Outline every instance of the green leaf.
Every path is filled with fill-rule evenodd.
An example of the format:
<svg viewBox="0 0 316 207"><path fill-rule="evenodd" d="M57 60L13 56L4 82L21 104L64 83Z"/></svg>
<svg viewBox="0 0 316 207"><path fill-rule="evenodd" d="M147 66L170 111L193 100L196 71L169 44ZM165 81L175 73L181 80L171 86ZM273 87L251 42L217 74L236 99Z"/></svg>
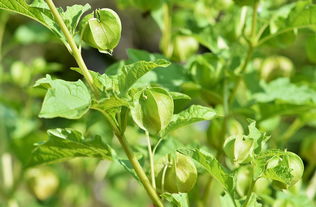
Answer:
<svg viewBox="0 0 316 207"><path fill-rule="evenodd" d="M235 183L234 178L232 174L226 170L224 168L221 164L215 157L208 153L200 150L198 149L194 149L196 150L188 150L190 151L185 150L184 153L190 156L195 160L213 177L220 183L221 183L228 192L233 192L235 187Z"/></svg>
<svg viewBox="0 0 316 207"><path fill-rule="evenodd" d="M162 133L161 135L164 136L170 132L178 128L197 122L201 121L210 120L215 117L216 113L212 108L200 106L198 105L192 105L187 109L179 113L174 115L171 121L167 127Z"/></svg>
<svg viewBox="0 0 316 207"><path fill-rule="evenodd" d="M79 157L88 157L102 159L107 159L111 160L113 153L111 148L107 144L103 143L101 137L97 136L94 138L86 138L79 132L75 130L71 129L55 129L53 130L48 130L49 138L46 142L39 144L37 148L33 152L30 161L28 165L29 167L42 164L48 164L67 160Z"/></svg>
<svg viewBox="0 0 316 207"><path fill-rule="evenodd" d="M0 3L0 9L4 9L5 10L23 15L28 17L42 24L59 36L64 43L66 43L64 36L55 22L49 10L46 9L46 3L42 0L38 0L33 4L35 5L28 5L25 0L1 0Z"/></svg>
<svg viewBox="0 0 316 207"><path fill-rule="evenodd" d="M35 86L41 86L47 89L47 92L45 96L39 116L42 118L50 118L61 117L71 119L78 119L84 115L89 109L91 101L91 97L88 89L82 81L80 80L73 82L56 79L57 80L52 80L48 74L45 78L41 79L36 82Z"/></svg>
<svg viewBox="0 0 316 207"><path fill-rule="evenodd" d="M311 3L311 1L296 1L295 3L291 3L286 5L275 11L273 11L272 16L268 16L268 19L265 21L269 21L269 26L270 26L268 35L264 36L258 43L261 44L266 41L277 36L282 35L293 33L293 30L310 27L316 27L316 16L314 15L316 11L316 5ZM280 41L284 41L281 38Z"/></svg>
<svg viewBox="0 0 316 207"><path fill-rule="evenodd" d="M127 92L137 80L147 73L155 68L162 67L166 67L170 65L170 61L169 63L168 61L163 59L158 59L160 60L150 61L140 61L132 64L126 65L124 66L118 75L119 84L119 88L122 95L126 95Z"/></svg>
<svg viewBox="0 0 316 207"><path fill-rule="evenodd" d="M262 83L262 86L265 92L254 94L254 99L257 101L261 103L265 103L274 101L278 101L282 103L286 103L299 105L310 104L315 104L316 102L316 91L304 85L302 86L298 86L290 82L288 78L279 78L267 84L268 83Z"/></svg>
<svg viewBox="0 0 316 207"><path fill-rule="evenodd" d="M64 10L61 14L62 17L69 30L73 35L76 33L76 29L79 23L81 16L87 11L91 9L90 5L88 4L83 5L75 5L68 7L67 8L65 12Z"/></svg>
<svg viewBox="0 0 316 207"><path fill-rule="evenodd" d="M174 207L189 207L188 202L187 203L188 199L188 195L185 193L180 193L174 194L168 193L164 193L160 195L162 196L161 197L169 202L173 204Z"/></svg>
<svg viewBox="0 0 316 207"><path fill-rule="evenodd" d="M50 27L50 26L47 22L47 18L51 18L51 16L48 11L42 10L43 9L33 7L27 4L25 0L1 0L0 3L0 9L9 10L7 11L18 13L22 15L26 16L35 20L39 22L48 27ZM40 2L35 2L37 3L33 5L39 5Z"/></svg>
<svg viewBox="0 0 316 207"><path fill-rule="evenodd" d="M185 94L178 92L170 92L168 93L172 96L173 100L191 100L191 97Z"/></svg>
<svg viewBox="0 0 316 207"><path fill-rule="evenodd" d="M99 110L106 111L115 108L125 106L129 107L128 106L128 102L124 100L114 96L107 98L101 100L96 103L95 103L90 107L96 109L101 109Z"/></svg>

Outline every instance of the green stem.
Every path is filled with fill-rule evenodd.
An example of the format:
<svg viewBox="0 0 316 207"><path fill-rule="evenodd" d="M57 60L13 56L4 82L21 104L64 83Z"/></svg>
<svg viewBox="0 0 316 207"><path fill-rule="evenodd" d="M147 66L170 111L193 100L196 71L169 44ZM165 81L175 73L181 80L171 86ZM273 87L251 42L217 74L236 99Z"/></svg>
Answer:
<svg viewBox="0 0 316 207"><path fill-rule="evenodd" d="M240 69L238 78L237 79L236 84L229 98L229 99L230 104L233 100L238 90L240 84L242 80L242 78L241 73L242 75L245 71L250 61L253 54L254 49L257 43L256 37L257 19L257 12L259 4L259 2L255 2L257 3L254 3L253 8L252 22L250 36L250 41L246 38L248 45L248 49L245 60L244 61Z"/></svg>
<svg viewBox="0 0 316 207"><path fill-rule="evenodd" d="M250 187L249 187L245 203L241 206L243 207L247 207L253 191L254 190L255 182L257 181L253 180L252 181Z"/></svg>
<svg viewBox="0 0 316 207"><path fill-rule="evenodd" d="M126 154L134 169L138 177L145 188L145 189L152 200L157 207L164 207L163 203L162 202L157 194L155 190L152 186L148 178L143 170L143 169L136 158L134 154L130 148L124 136L125 135L117 134L116 135L117 137Z"/></svg>
<svg viewBox="0 0 316 207"><path fill-rule="evenodd" d="M163 8L162 6L163 14L163 22L162 35L161 44L161 48L165 56L169 57L173 54L172 53L173 48L172 48L170 43L172 38L171 27L172 27L170 11L170 7L171 7L168 3L164 3Z"/></svg>
<svg viewBox="0 0 316 207"><path fill-rule="evenodd" d="M45 0L49 7L53 16L60 27L71 49L72 56L74 57L83 75L84 76L93 92L97 95L97 89L95 88L93 79L83 59L80 51L78 48L72 35L68 29L57 9L55 5L52 0Z"/></svg>
<svg viewBox="0 0 316 207"><path fill-rule="evenodd" d="M151 180L153 188L156 189L155 175L154 160L154 156L151 145L150 136L148 132L146 130L146 135L147 143L148 151L150 163L150 168Z"/></svg>
<svg viewBox="0 0 316 207"><path fill-rule="evenodd" d="M300 128L304 126L304 123L298 118L295 119L295 120L288 128L283 134L283 135L280 140L284 141L288 141L288 139L292 137Z"/></svg>
<svg viewBox="0 0 316 207"><path fill-rule="evenodd" d="M0 14L0 64L2 64L2 46L4 35L6 24L8 20L8 16L9 17L8 13L7 13L3 11L1 11Z"/></svg>

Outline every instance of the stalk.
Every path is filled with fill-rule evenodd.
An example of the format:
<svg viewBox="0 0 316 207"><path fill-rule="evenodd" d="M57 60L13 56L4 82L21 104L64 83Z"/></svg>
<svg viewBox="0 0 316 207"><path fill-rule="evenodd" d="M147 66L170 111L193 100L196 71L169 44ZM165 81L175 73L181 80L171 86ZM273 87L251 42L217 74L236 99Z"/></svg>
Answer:
<svg viewBox="0 0 316 207"><path fill-rule="evenodd" d="M97 90L95 86L94 87L94 82L92 77L82 57L81 53L76 44L73 37L65 24L56 7L52 0L45 0L49 7L53 16L60 27L71 49L72 56L74 57L85 79L87 80L88 84L96 96L97 94Z"/></svg>
<svg viewBox="0 0 316 207"><path fill-rule="evenodd" d="M154 156L151 145L149 133L146 130L146 135L147 143L148 151L150 163L150 172L152 185L155 190L156 188L155 177L154 160Z"/></svg>
<svg viewBox="0 0 316 207"><path fill-rule="evenodd" d="M123 135L118 134L116 135L125 152L135 171L138 177L142 183L145 188L145 189L152 200L157 207L164 207L163 203L162 202L157 194L155 190L152 186L148 178L142 168L131 149L130 148L128 143Z"/></svg>
<svg viewBox="0 0 316 207"><path fill-rule="evenodd" d="M112 126L116 135L126 154L133 167L138 177L142 183L145 189L152 200L157 207L163 207L163 203L161 201L154 188L152 187L150 182L138 161L135 156L133 152L130 148L124 136L120 132L118 128L116 123L114 123L112 118L105 113L103 113ZM98 95L98 91L97 91L92 77L82 57L81 53L76 44L73 37L69 31L52 0L45 0L49 7L56 21L60 27L67 40L68 43L71 49L71 52L77 63L80 68L83 75L92 90L96 96Z"/></svg>

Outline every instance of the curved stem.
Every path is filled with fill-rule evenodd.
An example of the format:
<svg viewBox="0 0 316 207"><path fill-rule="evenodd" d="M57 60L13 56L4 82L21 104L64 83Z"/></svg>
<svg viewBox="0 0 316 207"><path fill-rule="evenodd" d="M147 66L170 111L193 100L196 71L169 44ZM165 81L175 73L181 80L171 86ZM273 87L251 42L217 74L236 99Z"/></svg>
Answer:
<svg viewBox="0 0 316 207"><path fill-rule="evenodd" d="M155 176L154 160L154 156L151 145L149 133L146 130L146 135L147 143L148 151L150 163L150 168L151 180L153 188L156 189Z"/></svg>
<svg viewBox="0 0 316 207"><path fill-rule="evenodd" d="M95 88L93 79L82 57L81 53L76 44L72 35L68 29L57 9L55 5L52 0L45 0L49 7L53 16L60 27L71 49L71 52L77 63L83 75L84 76L93 92L97 95L97 89Z"/></svg>

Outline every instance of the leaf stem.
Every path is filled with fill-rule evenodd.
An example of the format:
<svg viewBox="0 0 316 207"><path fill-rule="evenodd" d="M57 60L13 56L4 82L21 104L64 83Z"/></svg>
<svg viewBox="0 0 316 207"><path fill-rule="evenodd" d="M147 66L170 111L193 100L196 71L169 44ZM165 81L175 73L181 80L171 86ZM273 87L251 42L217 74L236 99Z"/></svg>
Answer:
<svg viewBox="0 0 316 207"><path fill-rule="evenodd" d="M116 134L117 137L126 154L134 169L137 175L145 188L145 189L152 200L157 207L164 207L163 203L162 202L156 192L142 168L128 144L124 135L118 134Z"/></svg>
<svg viewBox="0 0 316 207"><path fill-rule="evenodd" d="M150 168L151 180L153 188L156 189L155 175L154 160L154 156L151 145L150 136L148 132L149 131L146 131L146 135L147 143L149 158L150 164Z"/></svg>
<svg viewBox="0 0 316 207"><path fill-rule="evenodd" d="M97 94L97 89L95 88L93 79L83 59L80 51L78 48L72 35L68 29L57 9L53 1L51 0L45 0L49 7L53 16L60 27L71 49L71 53L72 55L75 59L84 77L87 81L88 84L96 96Z"/></svg>

